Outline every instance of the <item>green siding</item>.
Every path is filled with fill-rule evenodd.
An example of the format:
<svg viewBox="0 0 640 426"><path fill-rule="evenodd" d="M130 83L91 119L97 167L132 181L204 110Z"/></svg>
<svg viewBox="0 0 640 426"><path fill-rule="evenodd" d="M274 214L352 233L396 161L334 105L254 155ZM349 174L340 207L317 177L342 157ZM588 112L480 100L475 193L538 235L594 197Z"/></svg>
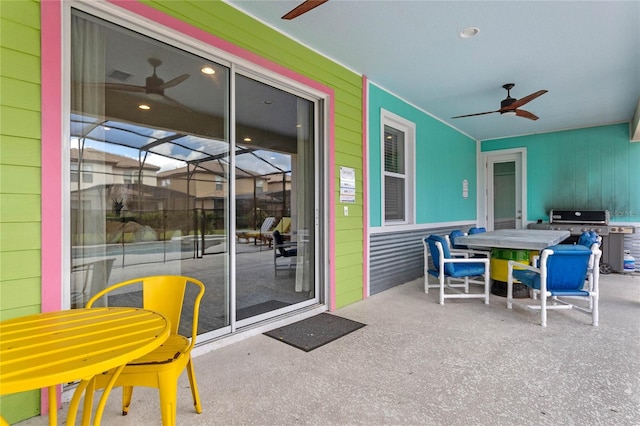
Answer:
<svg viewBox="0 0 640 426"><path fill-rule="evenodd" d="M40 170L41 131L40 116L41 107L40 84L40 4L36 1L0 1L0 239L0 320L40 312L41 301L40 232L40 195L41 191ZM38 414L40 407L40 394L38 390L0 397L0 414L11 424Z"/></svg>
<svg viewBox="0 0 640 426"><path fill-rule="evenodd" d="M629 138L629 123L518 137L483 141L481 151L487 151L523 147L527 148L528 220L533 221L539 219L548 220L548 213L551 208L562 209L609 209L611 213L611 220L621 222L629 221L634 222L640 221L640 143L630 143Z"/></svg>
<svg viewBox="0 0 640 426"><path fill-rule="evenodd" d="M361 76L352 72L247 16L225 3L218 1L203 2L199 1L144 1L148 5L267 59L332 88L335 95L335 155L336 175L339 175L339 166L346 166L356 169L357 186L356 203L350 206L349 218L343 218L342 204L337 207L336 234L336 253L342 253L343 234L356 235L360 246L355 252L335 263L336 307L340 307L361 299L363 292L363 234L362 207L362 81ZM337 205L339 199L338 186L336 186L335 200ZM350 245L350 252L354 248Z"/></svg>
<svg viewBox="0 0 640 426"><path fill-rule="evenodd" d="M476 145L475 141L378 87L372 84L369 88L369 175L370 227L378 227L382 225L382 215L381 186L382 182L380 132L382 108L416 124L415 171L415 194L416 224L434 223L455 221L476 220L476 209L477 199L475 191L477 178L476 165ZM465 178L469 183L469 195L466 199L462 197L462 183Z"/></svg>

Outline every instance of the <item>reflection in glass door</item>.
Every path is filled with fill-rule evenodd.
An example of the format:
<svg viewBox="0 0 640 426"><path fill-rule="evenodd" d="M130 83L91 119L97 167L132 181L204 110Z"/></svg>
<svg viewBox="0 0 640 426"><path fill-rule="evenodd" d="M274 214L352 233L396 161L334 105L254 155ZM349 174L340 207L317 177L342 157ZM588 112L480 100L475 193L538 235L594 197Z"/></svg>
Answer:
<svg viewBox="0 0 640 426"><path fill-rule="evenodd" d="M316 293L314 275L315 219L314 116L314 103L243 75L235 75L236 105L236 148L235 181L236 235L235 314L239 326L259 320L299 303L313 300Z"/></svg>
<svg viewBox="0 0 640 426"><path fill-rule="evenodd" d="M90 297L104 287L128 279L150 275L175 274L191 276L205 282L206 290L200 309L199 333L214 337L250 323L316 302L315 258L316 234L315 102L244 76L235 75L235 97L231 99L232 64L207 59L74 9L71 21L71 98L69 116L70 135L68 193L71 271L66 297L68 308L82 308ZM111 297L109 304L141 305L142 297L140 290ZM235 104L235 142L231 138L231 109Z"/></svg>

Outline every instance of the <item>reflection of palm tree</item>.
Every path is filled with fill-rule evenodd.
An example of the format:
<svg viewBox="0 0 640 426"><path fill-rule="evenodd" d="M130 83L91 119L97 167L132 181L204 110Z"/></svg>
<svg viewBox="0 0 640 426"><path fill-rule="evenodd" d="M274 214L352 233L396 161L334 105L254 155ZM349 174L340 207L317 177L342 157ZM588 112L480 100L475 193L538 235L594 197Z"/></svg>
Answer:
<svg viewBox="0 0 640 426"><path fill-rule="evenodd" d="M113 199L113 209L114 209L117 216L119 217L124 206L123 199L122 199L119 201L115 199Z"/></svg>

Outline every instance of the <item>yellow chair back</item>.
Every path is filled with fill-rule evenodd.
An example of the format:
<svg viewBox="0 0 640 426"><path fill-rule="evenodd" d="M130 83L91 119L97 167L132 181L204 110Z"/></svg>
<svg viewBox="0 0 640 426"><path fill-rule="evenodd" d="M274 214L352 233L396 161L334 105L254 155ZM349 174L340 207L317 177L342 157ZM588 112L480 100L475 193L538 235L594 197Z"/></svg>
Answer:
<svg viewBox="0 0 640 426"><path fill-rule="evenodd" d="M186 367L190 384L196 412L200 414L202 410L190 353L196 342L200 303L205 291L205 286L200 280L184 276L168 275L166 276L151 276L133 279L113 285L99 292L88 301L86 307L91 308L95 302L108 293L127 286L142 285L143 301L143 308L159 312L171 322L171 334L165 343L159 348L144 356L127 364L117 378L115 386L123 386L123 400L122 405L123 415L127 414L132 398L133 386L158 387L160 395L163 426L176 425L177 380ZM191 326L191 339L179 334L182 308L187 288L190 284L197 286L198 292L193 302L193 318ZM113 370L96 378L94 383L97 388L107 387Z"/></svg>
<svg viewBox="0 0 640 426"><path fill-rule="evenodd" d="M277 230L282 234L288 233L290 231L291 223L291 218L289 217L282 217L281 219L274 229L275 230Z"/></svg>

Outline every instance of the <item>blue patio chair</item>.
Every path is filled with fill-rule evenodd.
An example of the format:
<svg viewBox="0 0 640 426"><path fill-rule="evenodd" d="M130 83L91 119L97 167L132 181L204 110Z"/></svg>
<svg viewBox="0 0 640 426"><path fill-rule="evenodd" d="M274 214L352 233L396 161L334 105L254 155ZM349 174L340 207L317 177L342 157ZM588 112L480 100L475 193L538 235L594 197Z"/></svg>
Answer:
<svg viewBox="0 0 640 426"><path fill-rule="evenodd" d="M547 319L547 310L556 309L575 309L592 316L592 326L598 326L599 268L593 266L598 264L602 252L597 247L593 250L582 245L560 244L543 249L540 256L539 267L530 266L512 261L508 261L507 304L507 308L512 310L512 304L517 304L529 309L539 309L541 313L541 325L546 327ZM535 304L531 304L513 301L513 282L515 278L531 290ZM587 301L588 305L573 303L580 300ZM551 305L547 304L549 298L551 298ZM589 283L585 286L587 279Z"/></svg>
<svg viewBox="0 0 640 426"><path fill-rule="evenodd" d="M489 266L490 262L488 258L478 258L454 257L451 253L445 238L437 235L431 235L423 240L424 250L424 279L425 293L428 293L429 288L439 288L439 303L443 306L445 298L481 298L485 300L485 304L489 304ZM484 293L469 293L469 283L483 284L484 288ZM439 279L438 284L429 284L428 279L429 274ZM434 269L429 269L429 253L433 261ZM457 284L452 284L451 279L456 280ZM464 292L460 292L459 288L464 288ZM484 276L482 280L476 277ZM445 288L451 291L445 292Z"/></svg>
<svg viewBox="0 0 640 426"><path fill-rule="evenodd" d="M488 250L470 249L467 245L456 244L456 238L458 237L468 235L460 230L454 230L444 237L449 247L452 256L457 257L467 257L471 258L480 257L490 257L490 251Z"/></svg>
<svg viewBox="0 0 640 426"><path fill-rule="evenodd" d="M284 269L289 270L295 270L297 259L297 242L286 242L278 229L274 230L272 235L274 240L273 248L274 258L274 270L276 274L280 270ZM278 261L282 259L282 263Z"/></svg>
<svg viewBox="0 0 640 426"><path fill-rule="evenodd" d="M469 229L468 234L471 235L479 233L483 233L486 232L486 228L484 227L473 227Z"/></svg>
<svg viewBox="0 0 640 426"><path fill-rule="evenodd" d="M577 244L585 246L589 248L594 251L600 248L602 241L602 237L598 235L595 231L584 231L580 236L578 240ZM590 291L592 291L591 285L593 281L592 279L587 279L586 284L586 288ZM593 263L590 263L589 267L591 272L594 266ZM590 298L590 307L592 308L593 302ZM593 257L591 262L595 260ZM598 263L598 269L600 266Z"/></svg>
<svg viewBox="0 0 640 426"><path fill-rule="evenodd" d="M465 236L466 234L460 230L452 230L448 236L445 236L445 239L448 238L449 245L450 249L466 250L468 247L465 245L460 245L455 242L456 238L460 236Z"/></svg>

